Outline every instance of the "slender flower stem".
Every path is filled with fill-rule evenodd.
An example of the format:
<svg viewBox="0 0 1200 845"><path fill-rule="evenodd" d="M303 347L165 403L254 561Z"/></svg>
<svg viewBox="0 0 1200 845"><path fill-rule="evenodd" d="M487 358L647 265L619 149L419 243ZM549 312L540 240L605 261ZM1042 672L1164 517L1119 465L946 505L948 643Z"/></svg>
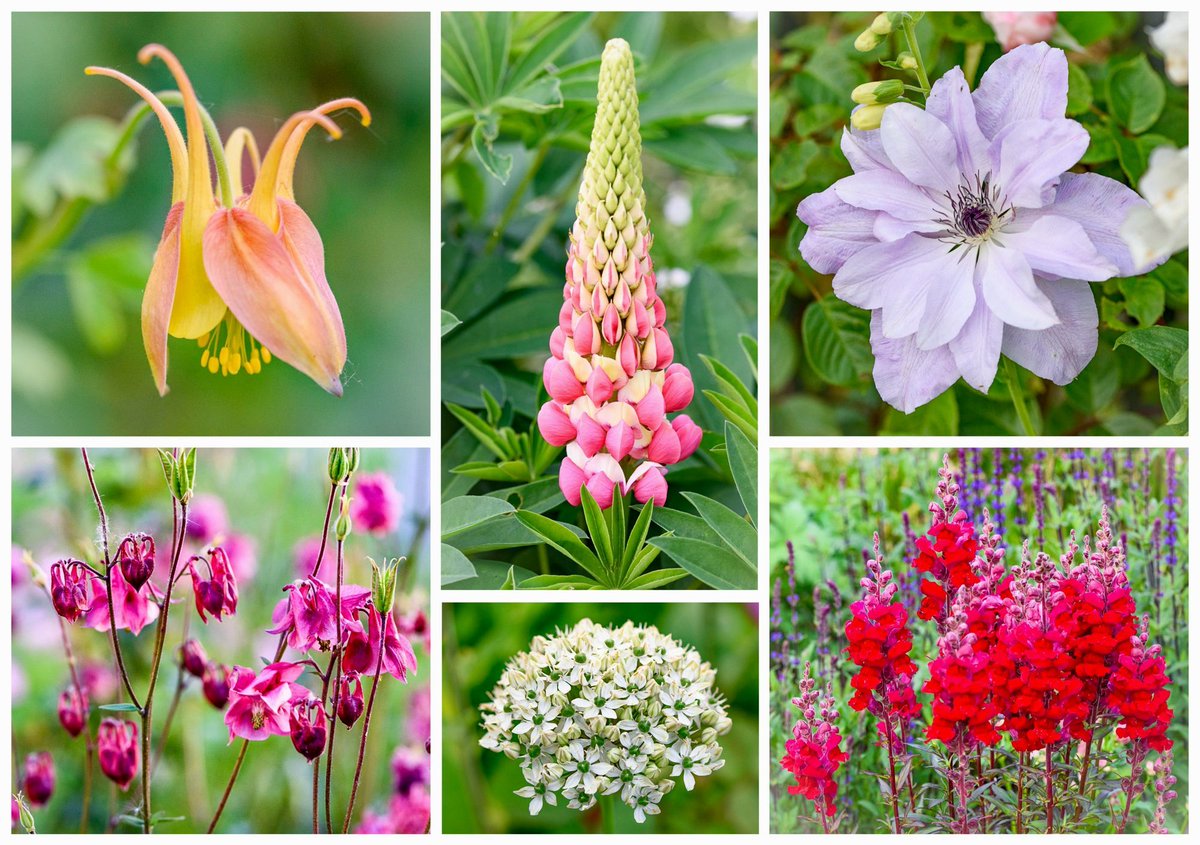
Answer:
<svg viewBox="0 0 1200 845"><path fill-rule="evenodd" d="M333 481L331 488L321 536L321 543L314 567L310 575L315 578L320 571L321 566L326 548L329 527L336 494L339 484Z"/></svg>
<svg viewBox="0 0 1200 845"><path fill-rule="evenodd" d="M143 709L134 691L125 667L118 636L115 618L115 609L109 575L112 565L110 553L107 516L95 481L93 469L86 448L80 448L94 502L99 516L104 564L104 577L108 609L110 638L118 673L130 701L140 713Z"/></svg>
<svg viewBox="0 0 1200 845"><path fill-rule="evenodd" d="M1004 358L1005 373L1011 397L1019 419L1025 434L1029 436L1034 436L1038 434L1030 416L1022 388L1015 367L1010 359Z"/></svg>
<svg viewBox="0 0 1200 845"><path fill-rule="evenodd" d="M320 764L321 758L317 757L313 762L312 797L312 830L313 834L319 834L319 808L320 804L319 797L320 771Z"/></svg>
<svg viewBox="0 0 1200 845"><path fill-rule="evenodd" d="M383 643L381 642L373 679L364 715L364 719L358 752L356 767L342 830L343 834L348 834L356 796L364 763L368 733L379 680L381 675L384 650ZM384 631L387 624L383 624Z"/></svg>
<svg viewBox="0 0 1200 845"><path fill-rule="evenodd" d="M85 748L85 761L83 791L81 805L80 833L86 833L91 791L92 769L92 744L89 720L85 718L83 733ZM78 676L76 661L65 621L62 617L58 617L59 625L72 684L78 701L83 702L84 691Z"/></svg>
<svg viewBox="0 0 1200 845"><path fill-rule="evenodd" d="M501 237L506 230L510 221L516 212L527 190L546 158L551 146L550 142L547 138L538 148L533 159L520 182L516 187L498 222L485 246L485 253L491 254L498 245Z"/></svg>
<svg viewBox="0 0 1200 845"><path fill-rule="evenodd" d="M1047 746L1046 751L1046 791L1047 795L1046 806L1046 833L1049 834L1053 832L1054 817L1054 795L1053 772L1053 757L1051 749Z"/></svg>
<svg viewBox="0 0 1200 845"><path fill-rule="evenodd" d="M931 91L931 87L915 31L915 23L907 18L903 24L903 30L909 49L916 62L916 74L923 93L927 97Z"/></svg>
<svg viewBox="0 0 1200 845"><path fill-rule="evenodd" d="M152 771L156 770L164 754L174 718L186 687L187 675L181 659L177 665L178 671L177 681L173 695L161 733L160 739L153 766ZM187 642L190 628L190 615L186 604L184 610L184 619L181 637L181 642Z"/></svg>
<svg viewBox="0 0 1200 845"><path fill-rule="evenodd" d="M894 821L894 834L900 834L899 799L897 793L897 786L893 745L894 745L894 737L891 722L890 708L885 710L884 716L886 731L886 738L888 754L890 795Z"/></svg>
<svg viewBox="0 0 1200 845"><path fill-rule="evenodd" d="M1026 757L1025 752L1021 752L1019 756L1019 760L1017 772L1017 796L1015 826L1015 832L1019 834L1023 833L1022 824L1022 813L1024 800L1023 781L1023 775L1026 762Z"/></svg>
<svg viewBox="0 0 1200 845"><path fill-rule="evenodd" d="M342 589L344 573L344 539L338 539L336 548L337 562L337 571L335 601L335 624L337 644L331 658L335 672L333 684L333 696L337 696L339 691L342 671ZM334 760L334 742L336 735L336 729L331 727L328 738L325 790L325 820L327 833L332 833L331 796L331 778ZM336 720L336 711L329 715ZM382 640L379 646L382 652L383 645Z"/></svg>

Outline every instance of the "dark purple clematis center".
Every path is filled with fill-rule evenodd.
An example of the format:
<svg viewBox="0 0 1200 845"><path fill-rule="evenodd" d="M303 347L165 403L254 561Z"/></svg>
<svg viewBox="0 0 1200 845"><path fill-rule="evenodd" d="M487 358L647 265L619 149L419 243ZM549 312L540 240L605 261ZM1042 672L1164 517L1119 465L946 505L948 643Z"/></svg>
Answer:
<svg viewBox="0 0 1200 845"><path fill-rule="evenodd" d="M937 221L946 226L950 238L960 243L977 240L988 237L992 231L1008 222L1013 214L1013 208L1006 205L999 188L990 183L990 174L982 176L977 174L973 183L960 185L957 194L945 193L950 205L949 214Z"/></svg>

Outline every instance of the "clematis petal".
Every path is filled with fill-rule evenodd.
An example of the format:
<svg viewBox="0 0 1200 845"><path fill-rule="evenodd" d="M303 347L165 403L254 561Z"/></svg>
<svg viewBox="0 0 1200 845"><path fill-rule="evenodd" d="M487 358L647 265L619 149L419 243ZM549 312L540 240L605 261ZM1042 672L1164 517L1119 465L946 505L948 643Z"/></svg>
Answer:
<svg viewBox="0 0 1200 845"><path fill-rule="evenodd" d="M1013 361L1037 375L1061 385L1067 384L1074 380L1095 355L1098 342L1098 315L1093 293L1088 283L1076 280L1037 281L1036 285L1051 303L1060 321L1058 325L1039 331L1032 331L1009 326L1004 327L1002 352Z"/></svg>
<svg viewBox="0 0 1200 845"><path fill-rule="evenodd" d="M1004 323L989 308L982 293L976 284L976 298L973 311L955 338L949 342L949 348L957 368L966 382L982 392L987 392L995 378L1004 334Z"/></svg>
<svg viewBox="0 0 1200 845"><path fill-rule="evenodd" d="M183 202L174 204L168 214L155 256L142 301L142 332L144 346L155 383L160 395L165 395L168 390L166 381L168 362L168 327L175 296L180 254L180 228L183 212Z"/></svg>
<svg viewBox="0 0 1200 845"><path fill-rule="evenodd" d="M341 396L340 372L345 362L341 319L314 290L281 241L262 220L243 208L221 210L213 215L203 238L204 264L214 285L243 326L273 354L303 372L332 394Z"/></svg>
<svg viewBox="0 0 1200 845"><path fill-rule="evenodd" d="M973 251L959 250L949 254L953 262L943 262L944 276L932 279L928 294L925 298L926 304L915 338L919 348L926 350L945 345L958 334L974 309L976 302L976 287L974 283L975 257ZM905 309L907 305L902 299L884 306L887 310ZM885 328L887 324L887 314L885 310Z"/></svg>
<svg viewBox="0 0 1200 845"><path fill-rule="evenodd" d="M879 130L851 131L848 127L843 130L840 147L854 171L859 172L880 168L893 171L895 167L889 159L883 147Z"/></svg>
<svg viewBox="0 0 1200 845"><path fill-rule="evenodd" d="M1005 323L1019 328L1037 330L1047 328L1059 322L1052 304L1036 285L1029 264L1018 250L989 245L979 251L976 273L976 278L989 308Z"/></svg>
<svg viewBox="0 0 1200 845"><path fill-rule="evenodd" d="M954 67L933 84L931 93L926 104L926 111L941 121L950 131L956 143L957 163L960 172L964 174L986 173L990 168L990 161L988 157L988 142L979 128L974 102L971 97L970 89L960 68Z"/></svg>
<svg viewBox="0 0 1200 845"><path fill-rule="evenodd" d="M948 345L929 350L918 349L914 338L891 339L884 336L882 329L882 315L877 311L872 314L871 331L871 347L875 358L873 377L881 398L890 405L907 414L937 397L957 381L959 373Z"/></svg>
<svg viewBox="0 0 1200 845"><path fill-rule="evenodd" d="M1073 220L1054 215L1044 215L1034 220L1031 225L1021 231L1004 233L1004 246L1021 251L1034 272L1089 281L1104 281L1117 275L1117 268L1098 252L1081 225Z"/></svg>
<svg viewBox="0 0 1200 845"><path fill-rule="evenodd" d="M818 193L810 195L799 204L797 215L809 227L800 244L800 251L805 260L819 273L834 274L849 257L877 240L873 233L873 227L877 212L857 208L842 201L832 187Z"/></svg>
<svg viewBox="0 0 1200 845"><path fill-rule="evenodd" d="M953 190L959 183L960 174L957 165L957 147L954 137L944 123L928 112L909 103L896 103L885 110L880 128L880 134L884 148L898 171L914 184L941 193Z"/></svg>
<svg viewBox="0 0 1200 845"><path fill-rule="evenodd" d="M979 126L985 137L992 139L1009 123L1026 119L1052 119L1065 117L1068 83L1068 65L1063 51L1043 43L1020 46L1004 55L992 64L984 74L973 95Z"/></svg>
<svg viewBox="0 0 1200 845"><path fill-rule="evenodd" d="M1128 246L1120 234L1121 224L1134 208L1148 208L1147 204L1135 191L1113 179L1094 173L1063 173L1053 203L1041 209L1023 212L1022 219L1028 219L1047 214L1068 218L1080 224L1098 251L1118 268L1118 276L1134 275L1152 268L1139 268L1130 253Z"/></svg>
<svg viewBox="0 0 1200 845"><path fill-rule="evenodd" d="M894 217L924 225L927 232L941 229L942 225L932 222L938 217L943 216L945 203L939 198L934 198L898 172L876 169L846 177L833 184L833 190L842 201L858 208L885 212Z"/></svg>
<svg viewBox="0 0 1200 845"><path fill-rule="evenodd" d="M996 184L1001 188L1005 202L1019 208L1039 208L1053 201L1055 189L1062 174L1077 163L1090 144L1090 136L1080 123L1067 119L1039 120L1012 121L993 139L990 150Z"/></svg>

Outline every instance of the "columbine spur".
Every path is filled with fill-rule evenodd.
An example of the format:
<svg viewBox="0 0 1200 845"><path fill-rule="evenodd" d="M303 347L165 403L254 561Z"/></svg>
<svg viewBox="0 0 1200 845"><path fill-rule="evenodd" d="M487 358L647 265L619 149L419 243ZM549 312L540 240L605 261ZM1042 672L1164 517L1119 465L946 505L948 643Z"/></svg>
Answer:
<svg viewBox="0 0 1200 845"><path fill-rule="evenodd" d="M480 706L483 732L481 746L519 761L527 785L514 793L530 800L529 812L536 816L546 804L586 810L602 795L614 795L632 809L638 824L660 811L659 804L680 779L690 792L699 778L710 775L725 764L717 739L732 727L723 698L714 686L715 670L694 651L651 626L602 626L585 619L570 629L534 638L529 651L518 654L507 664L488 701Z"/></svg>
<svg viewBox="0 0 1200 845"><path fill-rule="evenodd" d="M1088 147L1089 135L1078 122L1065 118L1068 66L1064 52L1041 43L1017 47L992 64L972 94L959 67L951 70L933 85L924 110L908 102L886 106L879 130L844 132L841 146L855 173L801 202L797 214L809 228L799 247L806 261L819 272L834 274L833 292L848 303L872 311L871 330L875 382L883 399L907 414L949 388L960 376L982 392L991 388L1001 353L1039 376L1063 385L1072 381L1093 357L1097 344L1097 309L1088 283L1140 273L1118 231L1127 214L1146 203L1126 185L1094 173L1070 173Z"/></svg>

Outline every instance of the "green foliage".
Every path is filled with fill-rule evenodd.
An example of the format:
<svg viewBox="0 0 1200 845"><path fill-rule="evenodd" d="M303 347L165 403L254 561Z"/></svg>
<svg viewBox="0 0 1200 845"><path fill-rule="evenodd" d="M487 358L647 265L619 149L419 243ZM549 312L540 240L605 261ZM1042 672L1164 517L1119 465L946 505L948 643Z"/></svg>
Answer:
<svg viewBox="0 0 1200 845"><path fill-rule="evenodd" d="M776 13L772 18L770 128L770 275L772 434L783 435L892 433L932 435L1008 435L1025 433L1002 373L986 396L961 382L907 418L882 403L873 384L868 313L843 303L832 294L831 279L809 268L797 250L806 228L796 217L797 203L851 173L838 144L851 112L850 90L870 80L913 77L885 59L908 47L901 33L892 34L893 44L862 54L852 44L875 16L868 13ZM1180 331L1187 342L1187 252L1148 273L1093 286L1100 318L1099 352L1073 385L1063 388L1022 371L1021 385L1032 420L1039 434L1186 434L1185 375L1161 374L1137 363L1124 333L1161 326ZM1187 147L1187 91L1165 81L1160 59L1143 48L1144 17L1137 13L1063 12L1052 43L1065 49L1070 63L1067 114L1082 123L1092 138L1081 167L1136 187L1147 169L1150 153L1159 146ZM927 13L915 29L932 80L961 65L972 83L1002 54L989 24L976 12Z"/></svg>

